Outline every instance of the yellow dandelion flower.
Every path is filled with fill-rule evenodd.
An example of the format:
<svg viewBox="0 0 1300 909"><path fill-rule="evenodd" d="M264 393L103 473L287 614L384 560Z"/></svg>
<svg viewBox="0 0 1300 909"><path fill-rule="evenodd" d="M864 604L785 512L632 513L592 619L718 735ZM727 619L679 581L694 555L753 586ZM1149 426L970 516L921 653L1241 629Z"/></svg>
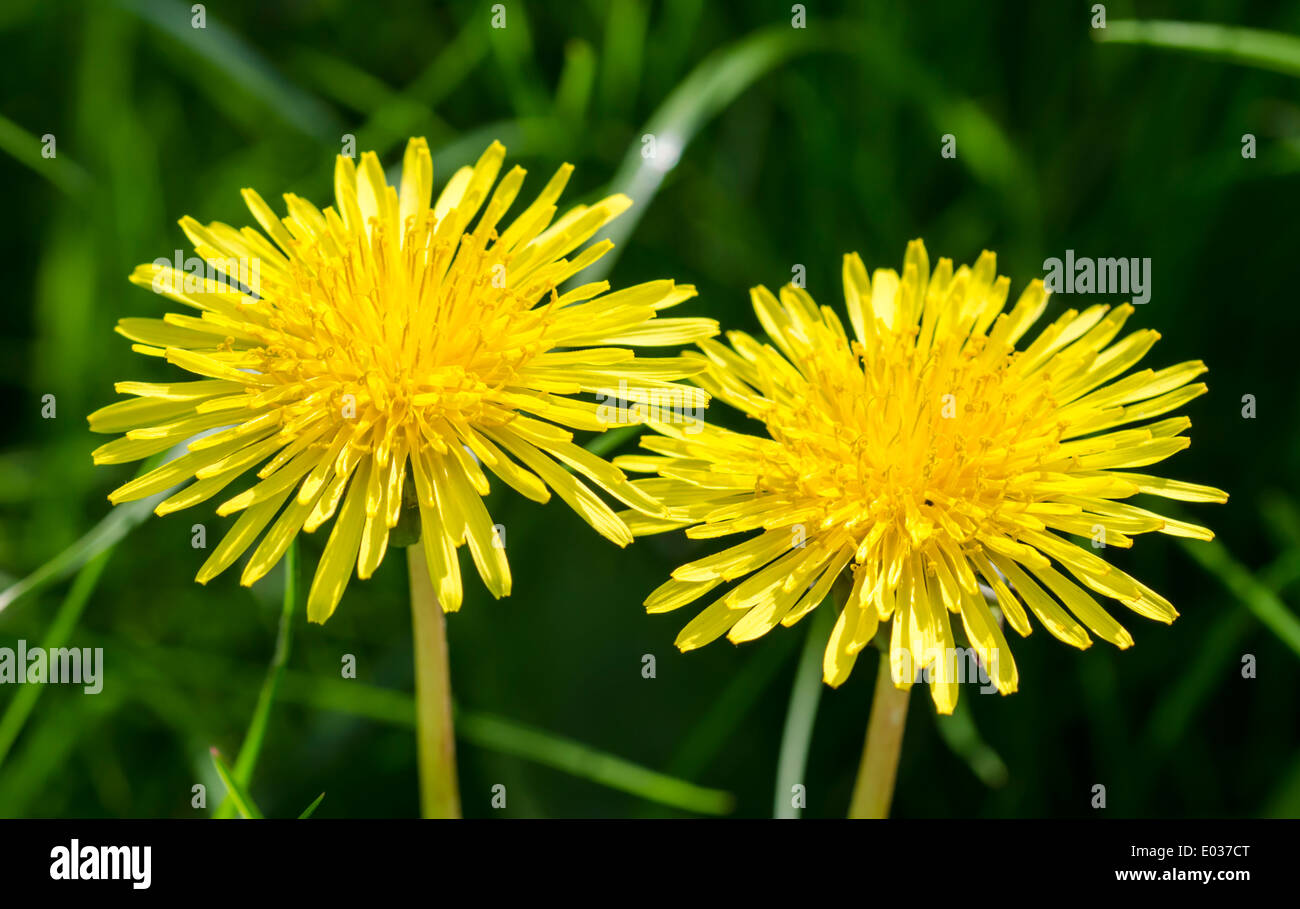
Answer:
<svg viewBox="0 0 1300 909"><path fill-rule="evenodd" d="M745 578L690 621L676 641L686 651L727 635L733 642L752 641L780 624L790 626L823 602L838 576L851 571L852 584L824 654L824 681L835 687L846 679L860 650L885 626L895 686L906 689L924 668L938 711L952 712L963 667L955 636L957 621L1001 693L1015 691L1019 678L999 621L981 589L987 589L1007 623L1023 636L1030 632L1030 612L1059 640L1084 649L1095 635L1124 649L1134 641L1092 594L1117 600L1142 616L1168 623L1178 614L1166 599L1101 558L1102 546L1130 547L1134 536L1153 531L1208 541L1210 531L1122 501L1139 493L1192 502L1224 502L1225 492L1136 472L1189 446L1187 417L1158 418L1205 392L1200 360L1126 374L1159 338L1153 330L1138 330L1112 344L1133 307L1099 305L1067 311L1022 349L1016 346L1047 307L1048 293L1035 279L1006 313L1009 279L997 276L992 252L955 271L948 258L932 269L920 240L907 247L902 275L882 268L869 277L857 254L844 258L843 279L852 339L837 314L797 287L752 290L753 307L772 344L730 331L730 346L705 339L696 358L708 367L693 381L765 426L768 438L706 425L697 432L660 424L641 444L655 454L616 458L622 468L660 475L633 483L665 503L671 517L629 516L634 533L687 526L688 537L703 539L761 530L751 539L680 567L645 601L650 613L678 609L729 581Z"/></svg>
<svg viewBox="0 0 1300 909"><path fill-rule="evenodd" d="M503 544L483 503L491 475L538 503L555 492L602 535L622 546L633 540L627 527L592 486L639 510L658 508L617 469L573 442L573 430L604 430L612 420L583 393L613 394L622 385L644 395L662 389L708 396L673 382L703 367L680 357L637 357L634 347L689 343L717 334L716 322L697 318L658 318L658 312L695 296L694 288L663 279L611 293L605 281L557 289L612 248L607 240L578 249L631 202L621 194L572 208L555 221L557 201L573 169L565 164L508 227L499 227L523 185L524 171L516 166L497 183L506 149L494 142L474 165L456 171L432 205L432 159L423 138L407 145L399 187L389 186L375 153L336 159L333 206L322 211L300 196L285 194L288 216L281 218L250 188L242 196L262 230L180 220L200 267L162 260L136 268L130 279L198 312L121 320L117 328L138 350L201 377L190 382L120 382L115 390L136 397L100 409L88 418L93 431L126 434L93 452L99 465L135 461L189 440L188 451L111 493L113 504L146 497L194 479L156 507L160 516L204 502L255 468L257 481L218 506L217 514L240 516L197 574L203 584L230 566L267 530L247 561L240 582L251 585L275 565L299 531L313 532L336 516L308 595L308 617L322 623L333 612L354 570L363 579L375 572L406 505L417 504L425 558L442 608L455 611L463 600L457 549L466 543L479 574L494 597L508 596L512 582Z"/></svg>

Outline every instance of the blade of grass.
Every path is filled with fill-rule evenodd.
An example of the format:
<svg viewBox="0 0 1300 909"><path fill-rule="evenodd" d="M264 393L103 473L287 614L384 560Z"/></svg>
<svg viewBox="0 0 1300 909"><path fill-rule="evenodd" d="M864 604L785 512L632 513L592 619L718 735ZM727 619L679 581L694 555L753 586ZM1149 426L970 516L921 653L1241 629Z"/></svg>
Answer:
<svg viewBox="0 0 1300 909"><path fill-rule="evenodd" d="M573 39L566 44L564 65L556 91L554 105L557 118L572 124L580 124L586 115L595 78L596 59L590 44L580 39Z"/></svg>
<svg viewBox="0 0 1300 909"><path fill-rule="evenodd" d="M323 678L288 670L282 681L280 696L283 701L315 709L346 714L372 721L405 728L415 728L414 696L403 692L349 680Z"/></svg>
<svg viewBox="0 0 1300 909"><path fill-rule="evenodd" d="M1200 707L1206 699L1223 682L1223 670L1241 650L1242 643L1254 625L1247 613L1237 607L1218 617L1203 640L1184 674L1155 707L1147 727L1144 765L1154 774L1161 758L1169 753L1180 742Z"/></svg>
<svg viewBox="0 0 1300 909"><path fill-rule="evenodd" d="M1190 556L1234 595L1267 627L1300 657L1300 622L1275 593L1256 579L1249 570L1234 558L1224 545L1216 540L1206 542L1179 539L1178 541Z"/></svg>
<svg viewBox="0 0 1300 909"><path fill-rule="evenodd" d="M951 716L936 715L936 723L939 734L951 751L965 762L975 776L989 788L999 788L1007 782L1009 773L1006 765L996 751L983 740L974 721L968 698L960 698Z"/></svg>
<svg viewBox="0 0 1300 909"><path fill-rule="evenodd" d="M962 150L955 160L957 164L995 191L996 197L1006 208L1006 216L1032 237L1040 233L1041 216L1032 161L1021 153L1004 128L972 98L947 87L932 66L917 56L903 43L891 39L877 30L854 23L845 23L839 36L855 50L853 59L863 68L865 78L883 94L892 96L926 114L935 133L961 136Z"/></svg>
<svg viewBox="0 0 1300 909"><path fill-rule="evenodd" d="M47 710L35 716L23 738L22 747L16 750L0 775L0 815L7 818L27 816L30 806L36 805L35 814L45 817L57 816L59 808L53 804L59 793L69 790L66 763L76 751L79 742L88 739L93 740L103 734L99 726L108 723L123 703L122 691L115 686L93 697L75 696L64 700L57 710Z"/></svg>
<svg viewBox="0 0 1300 909"><path fill-rule="evenodd" d="M1261 813L1263 817L1283 819L1293 819L1300 818L1300 761L1297 761Z"/></svg>
<svg viewBox="0 0 1300 909"><path fill-rule="evenodd" d="M834 611L823 605L813 611L794 678L778 758L773 816L778 819L798 819L801 809L794 807L793 786L806 784L805 771L818 706L822 692L823 656L834 622Z"/></svg>
<svg viewBox="0 0 1300 909"><path fill-rule="evenodd" d="M476 14L450 42L439 50L425 70L399 94L373 112L357 132L359 148L377 150L382 158L420 129L426 111L432 111L473 73L488 54L488 36ZM439 148L454 135L449 132L444 136L428 135L432 148ZM481 153L486 143L475 153Z"/></svg>
<svg viewBox="0 0 1300 909"><path fill-rule="evenodd" d="M96 555L82 567L57 612L41 645L47 653L54 649L66 646L83 613L85 607L112 553L111 546ZM20 686L0 719L0 767L3 763L47 686L39 684L25 684Z"/></svg>
<svg viewBox="0 0 1300 909"><path fill-rule="evenodd" d="M696 777L724 747L745 715L757 704L782 667L786 665L798 640L796 635L782 634L771 641L769 646L755 648L749 659L729 682L718 697L712 699L708 710L682 740L668 767L670 773L683 777Z"/></svg>
<svg viewBox="0 0 1300 909"><path fill-rule="evenodd" d="M1296 760L1292 765L1280 784L1276 787L1260 813L1261 817L1295 819L1300 817L1300 760Z"/></svg>
<svg viewBox="0 0 1300 909"><path fill-rule="evenodd" d="M731 678L718 696L710 700L708 708L682 737L664 772L685 779L698 778L731 740L739 726L754 707L765 695L780 669L788 664L799 642L797 635L783 634L775 637L768 646L753 649L747 660ZM643 818L654 816L647 805L635 816Z"/></svg>
<svg viewBox="0 0 1300 909"><path fill-rule="evenodd" d="M1260 511L1283 551L1274 561L1257 573L1258 580L1279 595L1300 578L1300 513L1289 497L1279 493L1268 496L1261 502Z"/></svg>
<svg viewBox="0 0 1300 909"><path fill-rule="evenodd" d="M1164 20L1111 20L1104 29L1092 30L1093 39L1101 43L1148 46L1272 71L1292 76L1300 76L1300 38L1284 33L1217 24Z"/></svg>
<svg viewBox="0 0 1300 909"><path fill-rule="evenodd" d="M294 58L295 68L307 74L326 96L352 110L367 114L382 109L401 122L419 126L425 135L437 144L440 139L453 134L452 128L426 106L405 93L395 91L378 78L347 61L315 49L305 49L297 52ZM361 140L369 140L370 136L361 136Z"/></svg>
<svg viewBox="0 0 1300 909"><path fill-rule="evenodd" d="M234 777L240 785L246 787L250 784L260 754L272 708L289 656L292 637L292 623L297 596L297 542L293 541L288 546L283 561L285 576L282 607L275 649L242 745L233 768ZM219 807L215 816L220 819L233 816L234 805L228 797Z"/></svg>
<svg viewBox="0 0 1300 909"><path fill-rule="evenodd" d="M466 743L529 760L628 794L702 814L726 814L732 806L731 794L705 788L646 768L566 738L491 715L457 710L455 717L457 733ZM282 697L315 708L361 716L376 721L411 728L415 727L414 698L406 693L350 681L321 678L287 672Z"/></svg>
<svg viewBox="0 0 1300 909"><path fill-rule="evenodd" d="M760 78L798 54L807 52L827 44L823 31L775 26L753 33L717 51L700 63L671 93L636 136L610 186L610 191L627 194L634 203L624 215L604 228L604 235L614 242L614 248L583 274L583 281L600 281L614 266L624 241L629 237L652 202L667 174L674 168L698 132ZM643 157L643 135L655 136L654 157Z"/></svg>
<svg viewBox="0 0 1300 909"><path fill-rule="evenodd" d="M548 113L549 101L541 87L542 80L537 70L534 44L524 4L510 4L503 13L507 18L504 28L488 28L488 43L496 59L499 75L504 80L514 114L524 117L542 117Z"/></svg>
<svg viewBox="0 0 1300 909"><path fill-rule="evenodd" d="M307 819L311 817L322 802L325 796L324 791L299 815L298 819Z"/></svg>
<svg viewBox="0 0 1300 909"><path fill-rule="evenodd" d="M93 181L85 170L67 157L66 153L58 152L51 158L46 158L41 155L42 140L0 114L0 149L48 181L68 196L76 197L84 194L91 186Z"/></svg>
<svg viewBox="0 0 1300 909"><path fill-rule="evenodd" d="M1260 503L1260 511L1267 526L1281 548L1300 549L1300 510L1289 496L1279 491L1265 496Z"/></svg>
<svg viewBox="0 0 1300 909"><path fill-rule="evenodd" d="M482 154L483 150L495 140L499 141L514 153L527 150L519 146L528 144L526 137L527 129L524 123L518 120L505 120L488 123L471 131L466 132L430 151L435 174L449 175L462 165L471 164ZM398 174L394 169L393 176Z"/></svg>
<svg viewBox="0 0 1300 909"><path fill-rule="evenodd" d="M624 116L634 105L641 74L649 8L639 0L613 0L606 6L603 52L601 58L602 77L600 81L601 103L605 112Z"/></svg>
<svg viewBox="0 0 1300 909"><path fill-rule="evenodd" d="M26 577L0 593L0 613L17 601L62 580L78 570L92 559L112 547L149 516L156 505L170 494L169 489L148 498L114 507L98 524L70 546ZM186 442L164 453L154 456L145 461L137 473L137 477L183 452Z"/></svg>
<svg viewBox="0 0 1300 909"><path fill-rule="evenodd" d="M336 115L316 97L300 89L282 76L252 47L237 34L209 15L204 29L192 28L189 6L160 0L117 0L118 5L158 29L178 45L215 68L229 84L238 87L263 106L269 114L302 133L332 145L336 144L343 130ZM186 68L186 73L203 87L210 74L202 70Z"/></svg>
<svg viewBox="0 0 1300 909"><path fill-rule="evenodd" d="M1151 778L1160 771L1163 759L1181 742L1201 706L1222 683L1225 668L1237 658L1254 626L1251 616L1235 603L1236 607L1218 616L1187 669L1165 697L1153 709L1146 733L1143 751L1148 757L1143 763L1147 777ZM1295 567L1300 561L1300 553L1291 548L1255 575L1262 585L1276 594L1295 579ZM1261 511L1283 538L1289 538L1287 514L1271 509L1266 502Z"/></svg>
<svg viewBox="0 0 1300 909"><path fill-rule="evenodd" d="M151 513L153 507L163 496L156 499L144 500L116 508L80 539L32 573L0 594L0 612L22 598L37 592L64 579L116 544Z"/></svg>
<svg viewBox="0 0 1300 909"><path fill-rule="evenodd" d="M683 40L682 36L696 35L699 31L705 8L704 0L672 0L663 4L656 4L647 44L654 48L655 65L641 74L647 85L647 94L652 97L660 97L666 95L676 77L685 67L695 52L695 41Z"/></svg>
<svg viewBox="0 0 1300 909"><path fill-rule="evenodd" d="M239 784L235 782L231 771L216 747L212 747L210 753L218 774L227 789L229 796L234 802L241 817L245 819L262 819L263 815L253 801Z"/></svg>
<svg viewBox="0 0 1300 909"><path fill-rule="evenodd" d="M456 717L457 731L467 742L502 753L525 759L656 803L699 814L724 815L733 810L734 798L729 792L704 787L668 776L577 742L512 721L487 714L459 711Z"/></svg>
<svg viewBox="0 0 1300 909"><path fill-rule="evenodd" d="M455 713L457 733L466 743L529 760L611 788L663 804L702 814L725 814L734 802L729 792L706 788L644 767L570 739L489 714L459 710ZM411 729L415 724L414 697L407 693L355 681L326 677L285 669L278 694L280 701ZM214 681L239 689L249 684L248 671L210 653L150 645L147 649L115 635L98 635L93 639L121 653L125 671L133 671L135 661L143 664L138 671L165 672L174 680L190 678L193 684L211 687Z"/></svg>

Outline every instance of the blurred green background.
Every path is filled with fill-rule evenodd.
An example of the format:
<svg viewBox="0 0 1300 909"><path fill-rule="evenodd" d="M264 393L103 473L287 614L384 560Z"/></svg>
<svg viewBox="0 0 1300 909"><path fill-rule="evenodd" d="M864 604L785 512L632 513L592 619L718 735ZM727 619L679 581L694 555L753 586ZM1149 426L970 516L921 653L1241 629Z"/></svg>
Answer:
<svg viewBox="0 0 1300 909"><path fill-rule="evenodd" d="M1123 614L1138 646L1072 651L1041 630L1013 643L1022 691L1005 699L965 689L955 718L938 720L926 693L913 698L895 802L895 816L1092 816L1092 786L1106 785L1108 816L1300 816L1300 624L1300 542L1295 219L1300 177L1300 56L1288 41L1253 35L1239 58L1098 40L1090 4L806 3L806 28L792 28L789 2L506 2L506 28L492 29L492 3L208 2L205 29L192 29L188 2L7 0L0 10L0 172L8 210L0 227L7 289L0 313L0 385L7 408L0 459L1 645L58 641L105 648L105 692L92 698L61 686L0 688L0 816L194 816L211 812L223 791L207 749L238 753L276 645L283 572L247 591L233 569L204 589L191 580L207 553L191 548L191 525L206 523L211 546L226 525L207 505L159 520L105 501L133 467L92 468L86 413L113 400L113 381L177 378L164 363L134 355L112 328L120 316L160 316L163 301L126 283L132 267L186 247L177 218L247 224L240 187L331 202L331 171L345 133L395 166L408 135L429 138L438 184L497 137L530 172L525 198L564 160L577 165L569 203L632 187L638 205L609 231L620 245L604 262L616 287L663 276L699 285L700 297L677 312L757 331L745 290L786 283L799 263L817 300L840 308L840 255L857 249L869 267L899 266L907 239L924 236L931 254L968 262L990 247L1017 294L1052 255L1151 257L1153 295L1128 324L1162 332L1147 366L1204 358L1211 392L1191 405L1193 447L1162 467L1165 474L1230 490L1230 504L1193 509L1220 537L1210 545L1151 535L1109 557L1172 599L1183 615L1171 628ZM562 507L529 503L494 488L490 510L507 528L515 594L494 602L474 580L449 626L464 811L470 816L772 815L782 748L807 792L806 817L844 816L874 684L874 654L836 692L793 685L812 621L738 648L723 642L684 656L671 643L691 611L648 618L639 604L673 566L708 548L668 534L619 552ZM371 582L356 582L324 628L293 616L291 651L249 791L268 816L294 816L324 790L317 817L412 816L417 812L410 627L402 554L392 552ZM1295 33L1294 2L1106 3L1109 35L1126 37L1121 19L1182 19ZM681 146L676 168L640 169L643 134ZM314 565L324 539L319 533L299 546L303 565ZM208 812L190 807L194 784L208 785ZM356 656L357 680L339 677L344 654ZM1242 655L1257 657L1258 679L1242 679ZM941 135L956 136L957 158L940 157ZM56 136L57 158L40 157L43 135ZM489 804L495 784L507 786L506 809ZM42 419L42 396L56 396L57 417ZM1257 158L1242 158L1245 133L1257 137ZM1257 418L1242 418L1245 394L1257 397ZM645 654L656 657L656 678L642 677ZM1056 297L1048 317L1079 301Z"/></svg>

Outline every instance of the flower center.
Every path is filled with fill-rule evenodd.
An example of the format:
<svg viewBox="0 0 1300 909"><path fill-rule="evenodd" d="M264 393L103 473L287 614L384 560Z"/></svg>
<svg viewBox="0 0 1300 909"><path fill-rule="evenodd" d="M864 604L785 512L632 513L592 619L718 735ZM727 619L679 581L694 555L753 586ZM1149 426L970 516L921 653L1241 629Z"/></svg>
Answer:
<svg viewBox="0 0 1300 909"><path fill-rule="evenodd" d="M1024 488L1059 443L1060 429L1052 418L1054 407L1046 377L1022 375L1012 349L989 349L983 336L938 341L929 351L917 351L912 330L883 340L878 350L864 352L858 344L841 356L815 358L801 394L776 402L763 417L775 442L770 448L777 470L768 473L764 489L808 505L823 528L842 527L859 540L880 523L906 536L914 549L938 532L957 543L971 540L1005 503L1024 497Z"/></svg>
<svg viewBox="0 0 1300 909"><path fill-rule="evenodd" d="M510 407L494 403L493 397L515 383L518 369L549 347L543 336L553 317L548 306L531 309L527 303L553 288L533 282L519 294L503 279L513 253L495 249L495 232L464 234L454 246L428 212L423 219L409 218L403 242L387 236L383 224L373 221L369 234L329 234L299 253L286 270L265 283L265 295L276 306L263 337L260 371L280 377L283 384L276 390L289 417L332 414L334 423L352 421L386 435L405 422L419 426L426 438L449 434L450 426L469 424L501 424L510 418Z"/></svg>

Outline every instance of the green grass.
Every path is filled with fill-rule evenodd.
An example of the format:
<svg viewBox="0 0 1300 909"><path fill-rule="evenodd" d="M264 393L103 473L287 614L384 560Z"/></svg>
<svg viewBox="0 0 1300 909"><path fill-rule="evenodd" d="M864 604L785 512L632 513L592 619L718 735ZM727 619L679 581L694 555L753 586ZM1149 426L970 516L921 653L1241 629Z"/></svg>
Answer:
<svg viewBox="0 0 1300 909"><path fill-rule="evenodd" d="M1300 495L1291 262L1300 162L1296 12L1240 1L1149 12L1196 21L1114 19L1093 31L1085 7L990 5L944 17L919 15L910 3L810 4L807 29L791 29L788 9L736 2L509 4L507 29L491 29L490 5L353 5L207 4L207 28L192 29L190 4L165 0L17 3L0 15L7 79L0 91L0 175L8 192L3 238L9 284L0 340L0 379L7 408L0 451L0 642L104 647L105 691L92 697L62 686L0 686L0 816L414 816L416 790L409 617L400 559L352 586L329 624L308 625L300 601L324 542L319 533L296 544L297 571L278 569L251 590L224 576L201 588L192 578L208 552L190 547L193 524L204 524L211 547L229 525L207 506L155 519L152 500L111 509L106 498L136 467L93 467L85 414L114 399L113 382L176 377L163 362L137 356L111 328L119 317L160 315L159 300L125 282L132 267L186 245L177 218L247 224L238 189L330 200L333 159L347 133L393 168L409 135L429 137L439 184L497 137L529 172L526 198L565 160L577 165L567 203L625 190L637 204L607 231L618 247L581 280L609 279L615 287L669 276L701 291L681 312L756 331L747 288L785 283L801 264L817 302L839 308L841 254L857 249L870 267L897 266L907 239L923 235L932 254L970 263L987 246L1017 293L1051 255L1151 256L1154 295L1129 324L1161 331L1152 367L1205 358L1211 393L1189 405L1194 446L1165 465L1171 476L1227 488L1231 502L1183 509L1218 535L1210 545L1149 536L1109 557L1175 602L1182 615L1170 628L1115 610L1138 640L1130 651L1068 649L1041 630L1013 643L1022 683L1015 696L962 696L954 717L936 719L927 697L914 697L894 806L895 816L1084 816L1091 784L1109 783L1112 816L1300 815L1300 731L1282 719L1300 711ZM683 656L671 644L688 613L646 616L640 603L673 567L709 548L671 533L618 551L565 511L494 490L488 507L507 528L515 595L498 603L471 581L463 610L448 620L463 799L467 816L771 816L774 793L807 781L806 817L842 817L857 767L873 680L862 667L837 691L812 686L812 622L736 648L722 641ZM634 448L634 429L592 441L605 456ZM648 133L673 155L648 164L641 154ZM193 785L213 793L206 812L191 807ZM943 135L956 135L957 158L939 156ZM1258 398L1258 417L1242 418L1242 395ZM491 807L496 784L510 792L506 811ZM1258 157L1241 157L1245 133L1257 137ZM44 135L57 136L57 157L40 155ZM1084 301L1053 299L1048 318ZM56 396L57 417L40 416L46 394Z"/></svg>

